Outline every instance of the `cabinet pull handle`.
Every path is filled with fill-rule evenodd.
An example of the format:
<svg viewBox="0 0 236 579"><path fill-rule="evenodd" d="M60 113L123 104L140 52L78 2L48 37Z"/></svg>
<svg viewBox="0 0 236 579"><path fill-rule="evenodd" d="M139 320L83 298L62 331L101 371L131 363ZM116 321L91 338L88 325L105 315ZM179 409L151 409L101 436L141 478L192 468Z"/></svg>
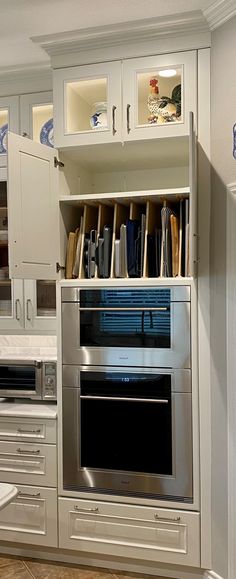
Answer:
<svg viewBox="0 0 236 579"><path fill-rule="evenodd" d="M17 431L17 433L24 434L24 433L29 434L37 434L41 433L41 429L31 430L24 429L20 428L18 428Z"/></svg>
<svg viewBox="0 0 236 579"><path fill-rule="evenodd" d="M28 493L20 491L18 493L18 497L22 497L23 499L23 497L34 498L40 498L41 494L40 492L34 493Z"/></svg>
<svg viewBox="0 0 236 579"><path fill-rule="evenodd" d="M127 133L129 134L131 129L130 128L130 111L131 105L129 104L127 104Z"/></svg>
<svg viewBox="0 0 236 579"><path fill-rule="evenodd" d="M31 317L29 312L30 312L29 308L30 304L32 308L32 304L31 299L27 299L26 304L27 316L27 320L30 321L31 321L32 318Z"/></svg>
<svg viewBox="0 0 236 579"><path fill-rule="evenodd" d="M20 300L18 299L16 299L15 302L16 319L18 321L20 321L20 312L18 316L18 313L20 309Z"/></svg>
<svg viewBox="0 0 236 579"><path fill-rule="evenodd" d="M74 506L74 510L76 510L78 512L91 513L95 513L99 512L99 511L98 507L92 508L83 508L76 505Z"/></svg>
<svg viewBox="0 0 236 579"><path fill-rule="evenodd" d="M17 453L24 454L36 455L40 454L40 450L27 450L19 448L17 449Z"/></svg>
<svg viewBox="0 0 236 579"><path fill-rule="evenodd" d="M115 127L115 112L117 108L114 104L112 107L112 132L114 136L117 131Z"/></svg>
<svg viewBox="0 0 236 579"><path fill-rule="evenodd" d="M25 137L29 138L29 136L27 132L23 131L22 134L23 137Z"/></svg>
<svg viewBox="0 0 236 579"><path fill-rule="evenodd" d="M181 518L180 516L176 517L163 517L159 516L156 512L154 515L154 517L155 519L161 521L165 521L169 522L167 521L176 522L180 522Z"/></svg>

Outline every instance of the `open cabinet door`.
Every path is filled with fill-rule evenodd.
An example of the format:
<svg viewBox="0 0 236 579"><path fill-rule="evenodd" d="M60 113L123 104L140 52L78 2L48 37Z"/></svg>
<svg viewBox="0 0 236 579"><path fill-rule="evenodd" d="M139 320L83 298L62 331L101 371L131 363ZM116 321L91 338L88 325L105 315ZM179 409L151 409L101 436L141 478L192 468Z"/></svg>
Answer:
<svg viewBox="0 0 236 579"><path fill-rule="evenodd" d="M10 277L15 278L38 279L50 279L55 280L59 278L56 265L59 261L59 213L58 190L58 167L54 160L57 151L13 133L9 133L8 138L8 205L9 227L9 255Z"/></svg>
<svg viewBox="0 0 236 579"><path fill-rule="evenodd" d="M196 135L194 125L194 117L192 112L190 112L190 117L189 124L190 128L189 143L189 174L190 196L190 209L189 224L190 228L189 247L189 274L195 277L197 274L197 264L198 260L197 253L198 248L197 219L197 169L196 165L197 157L197 148Z"/></svg>

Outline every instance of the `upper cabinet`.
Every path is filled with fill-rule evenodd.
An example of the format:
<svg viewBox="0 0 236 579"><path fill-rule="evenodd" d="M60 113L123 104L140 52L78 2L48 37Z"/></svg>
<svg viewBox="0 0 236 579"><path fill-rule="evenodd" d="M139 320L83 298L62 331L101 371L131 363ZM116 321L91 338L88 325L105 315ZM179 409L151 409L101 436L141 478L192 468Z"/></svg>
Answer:
<svg viewBox="0 0 236 579"><path fill-rule="evenodd" d="M55 129L55 146L62 147L122 141L121 139L121 62L114 62L61 69L54 71L54 107Z"/></svg>
<svg viewBox="0 0 236 579"><path fill-rule="evenodd" d="M23 95L20 96L20 135L31 138L35 141L46 145L52 147L54 146L53 114L53 96L51 91L40 93L35 93Z"/></svg>
<svg viewBox="0 0 236 579"><path fill-rule="evenodd" d="M5 167L6 165L7 142L7 138L8 130L15 132L19 132L19 96L12 96L10 97L0 97L0 167Z"/></svg>
<svg viewBox="0 0 236 579"><path fill-rule="evenodd" d="M197 79L197 51L189 51L128 60L60 69L54 70L54 106L55 128L55 146L61 147L150 139L187 135L189 131L189 112L192 111L196 117Z"/></svg>

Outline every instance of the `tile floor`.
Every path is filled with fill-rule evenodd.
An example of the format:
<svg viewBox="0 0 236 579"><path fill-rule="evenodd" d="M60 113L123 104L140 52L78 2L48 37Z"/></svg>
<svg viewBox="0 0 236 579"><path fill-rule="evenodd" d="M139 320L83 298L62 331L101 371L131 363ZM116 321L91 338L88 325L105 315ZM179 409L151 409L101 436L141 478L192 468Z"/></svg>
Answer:
<svg viewBox="0 0 236 579"><path fill-rule="evenodd" d="M40 562L36 560L25 559L21 559L10 557L11 558L0 556L0 579L151 579L150 576L136 573L129 573L118 571L104 569L100 569L93 567L78 566L63 564L57 565L59 564L48 562ZM155 579L165 579L163 578L155 576Z"/></svg>

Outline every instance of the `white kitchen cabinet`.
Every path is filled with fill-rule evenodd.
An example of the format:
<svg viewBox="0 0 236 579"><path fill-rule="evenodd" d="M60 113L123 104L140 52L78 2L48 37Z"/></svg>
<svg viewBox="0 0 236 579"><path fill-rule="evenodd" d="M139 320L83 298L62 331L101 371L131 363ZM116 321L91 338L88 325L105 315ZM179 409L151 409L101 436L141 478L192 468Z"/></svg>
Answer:
<svg viewBox="0 0 236 579"><path fill-rule="evenodd" d="M0 329L7 331L10 330L36 330L43 331L56 329L56 292L55 283L51 282L49 286L44 280L34 281L36 280L27 281L22 279L14 280L9 278L9 230L8 223L9 213L7 189L7 171L6 167L0 167Z"/></svg>
<svg viewBox="0 0 236 579"><path fill-rule="evenodd" d="M6 417L0 416L0 440L23 442L34 442L50 444L56 444L57 439L56 424L55 420L49 420L32 418Z"/></svg>
<svg viewBox="0 0 236 579"><path fill-rule="evenodd" d="M49 444L39 444L35 443L0 441L0 480L3 482L10 482L14 483L16 481L22 484L26 484L42 486L49 486L56 487L57 483L57 459L56 446Z"/></svg>
<svg viewBox="0 0 236 579"><path fill-rule="evenodd" d="M121 61L106 63L54 70L54 86L53 90L55 131L55 146L60 147L83 145L121 141Z"/></svg>
<svg viewBox="0 0 236 579"><path fill-rule="evenodd" d="M80 280L85 277L83 263L84 240L93 228L100 236L108 219L112 229L112 243L110 277L116 277L114 260L116 242L119 237L120 227L127 218L138 219L143 212L146 219L144 242L144 258L143 279L149 278L148 263L148 237L155 234L155 227L160 227L162 206L174 207L180 223L179 210L188 211L188 229L185 222L187 244L185 258L186 263L184 268L178 264L178 270L175 274L183 279L195 275L196 251L196 198L195 175L195 135L193 123L193 117L191 113L189 124L190 133L179 144L185 166L183 174L176 174L176 154L175 139L168 139L169 161L170 167L165 174L166 181L172 173L175 185L158 190L128 190L114 194L112 186L113 178L117 187L117 172L108 174L112 193L102 192L75 195L80 180L86 182L86 186L94 189L96 178L102 182L101 187L107 186L107 173L94 175L87 174L87 180L79 175L80 168L76 161L72 163L66 156L63 164L57 151L11 133L9 135L9 201L10 223L9 235L10 247L10 269L12 278L44 280L56 280L62 277L60 269L65 268L67 241L70 232L79 227L82 218L80 263L78 273ZM30 327L34 299L28 297L25 304L26 310L27 326ZM133 179L132 184L139 187L140 177L140 170L132 171ZM148 184L152 174L148 169L144 174ZM184 178L187 186L178 188L178 181ZM154 165L156 152L152 152ZM163 140L159 140L162 149ZM158 172L153 175L158 178Z"/></svg>
<svg viewBox="0 0 236 579"><path fill-rule="evenodd" d="M55 142L55 147L68 147L101 143L129 141L187 135L189 131L189 111L193 112L196 117L197 109L197 51L189 51L120 61L53 70L54 88Z"/></svg>
<svg viewBox="0 0 236 579"><path fill-rule="evenodd" d="M7 140L8 129L14 132L19 132L19 96L11 96L9 97L0 97L0 167L6 166Z"/></svg>
<svg viewBox="0 0 236 579"><path fill-rule="evenodd" d="M51 91L22 95L19 97L20 103L20 134L23 136L28 137L36 141L52 147L54 142L53 127L53 96Z"/></svg>
<svg viewBox="0 0 236 579"><path fill-rule="evenodd" d="M0 540L3 541L17 542L48 547L57 547L57 490L55 489L16 484L19 492L18 496L4 509L0 512Z"/></svg>
<svg viewBox="0 0 236 579"><path fill-rule="evenodd" d="M101 554L112 555L173 564L200 566L200 540L199 513L187 512L186 511L139 506L101 501L95 501L59 498L59 547Z"/></svg>

